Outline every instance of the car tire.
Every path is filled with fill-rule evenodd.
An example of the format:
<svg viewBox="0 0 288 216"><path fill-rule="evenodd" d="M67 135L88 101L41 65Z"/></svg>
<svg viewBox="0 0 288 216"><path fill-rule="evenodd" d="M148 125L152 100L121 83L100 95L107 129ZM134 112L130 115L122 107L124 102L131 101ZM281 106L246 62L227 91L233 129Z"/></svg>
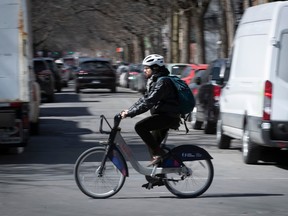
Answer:
<svg viewBox="0 0 288 216"><path fill-rule="evenodd" d="M116 93L116 86L115 86L111 88L111 92L114 93Z"/></svg>
<svg viewBox="0 0 288 216"><path fill-rule="evenodd" d="M193 125L193 129L197 130L201 130L202 128L202 126L203 122L199 121L196 120Z"/></svg>
<svg viewBox="0 0 288 216"><path fill-rule="evenodd" d="M52 94L47 96L47 102L51 103L55 101L54 93Z"/></svg>
<svg viewBox="0 0 288 216"><path fill-rule="evenodd" d="M250 138L250 133L248 128L247 125L244 128L244 130L242 140L242 151L243 159L244 163L249 164L257 164L260 157L260 146L255 143L252 142Z"/></svg>
<svg viewBox="0 0 288 216"><path fill-rule="evenodd" d="M67 81L63 81L62 86L63 87L68 87L68 82Z"/></svg>
<svg viewBox="0 0 288 216"><path fill-rule="evenodd" d="M217 141L217 145L219 149L229 149L230 147L231 141L231 137L227 136L228 135L223 134L222 121L220 118L217 123L216 137Z"/></svg>
<svg viewBox="0 0 288 216"><path fill-rule="evenodd" d="M30 125L30 134L33 135L39 135L39 122L31 122Z"/></svg>
<svg viewBox="0 0 288 216"><path fill-rule="evenodd" d="M59 94L62 90L62 88L61 84L58 84L56 90Z"/></svg>
<svg viewBox="0 0 288 216"><path fill-rule="evenodd" d="M205 121L204 126L204 133L207 134L216 134L217 128L216 130L217 126L217 123L209 121Z"/></svg>

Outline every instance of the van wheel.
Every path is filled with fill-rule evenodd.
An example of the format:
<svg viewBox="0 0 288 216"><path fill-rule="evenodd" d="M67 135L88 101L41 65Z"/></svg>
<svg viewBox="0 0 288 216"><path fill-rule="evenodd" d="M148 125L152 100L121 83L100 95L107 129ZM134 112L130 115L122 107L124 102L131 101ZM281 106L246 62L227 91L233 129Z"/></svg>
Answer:
<svg viewBox="0 0 288 216"><path fill-rule="evenodd" d="M204 126L204 133L207 134L215 134L216 132L216 123L214 122L209 121L205 121Z"/></svg>
<svg viewBox="0 0 288 216"><path fill-rule="evenodd" d="M249 129L248 131L247 126L245 126L243 135L242 140L242 151L243 159L244 163L249 164L257 164L258 160L260 156L260 149L259 145L256 144L251 141L250 136Z"/></svg>
<svg viewBox="0 0 288 216"><path fill-rule="evenodd" d="M223 134L222 121L220 118L217 123L217 129L216 131L217 145L219 149L229 149L230 147L231 141L231 137L227 136L228 135Z"/></svg>
<svg viewBox="0 0 288 216"><path fill-rule="evenodd" d="M197 121L197 119L193 125L193 129L197 130L201 130L203 122Z"/></svg>

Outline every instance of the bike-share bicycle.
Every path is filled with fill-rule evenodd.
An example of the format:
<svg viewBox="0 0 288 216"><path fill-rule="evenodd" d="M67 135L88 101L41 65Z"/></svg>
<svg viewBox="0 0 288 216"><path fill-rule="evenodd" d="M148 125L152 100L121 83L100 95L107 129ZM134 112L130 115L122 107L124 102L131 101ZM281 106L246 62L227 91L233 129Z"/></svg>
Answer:
<svg viewBox="0 0 288 216"><path fill-rule="evenodd" d="M214 175L213 165L211 161L212 158L207 151L200 147L193 145L180 145L171 149L162 144L162 148L167 152L160 163L150 167L146 167L140 164L135 157L131 149L126 143L121 134L121 129L119 125L121 121L121 115L117 114L114 118L114 124L112 128L104 115L101 115L100 126L100 133L109 134L108 142L102 143L103 146L90 148L81 154L77 160L74 169L74 174L76 182L80 190L89 197L96 198L107 198L112 196L119 192L129 174L126 160L129 160L133 168L139 173L146 176L146 179L162 181L168 190L173 194L179 197L186 198L191 198L196 197L204 193L211 185ZM103 120L104 120L112 131L107 131L103 130ZM146 185L149 190L153 185L152 181Z"/></svg>

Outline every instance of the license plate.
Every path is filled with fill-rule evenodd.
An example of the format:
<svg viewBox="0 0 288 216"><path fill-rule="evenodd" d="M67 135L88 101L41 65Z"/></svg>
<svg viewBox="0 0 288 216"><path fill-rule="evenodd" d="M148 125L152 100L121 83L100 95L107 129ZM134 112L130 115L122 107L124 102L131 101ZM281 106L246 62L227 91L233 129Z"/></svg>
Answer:
<svg viewBox="0 0 288 216"><path fill-rule="evenodd" d="M101 82L97 80L95 80L91 82L94 84L99 84Z"/></svg>

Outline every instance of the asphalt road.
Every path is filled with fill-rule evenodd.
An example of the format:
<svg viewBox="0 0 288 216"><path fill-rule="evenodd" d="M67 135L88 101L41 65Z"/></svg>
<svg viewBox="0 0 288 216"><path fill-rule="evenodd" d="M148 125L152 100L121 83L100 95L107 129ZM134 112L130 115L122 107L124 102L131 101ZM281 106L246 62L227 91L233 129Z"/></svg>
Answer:
<svg viewBox="0 0 288 216"><path fill-rule="evenodd" d="M287 166L265 161L257 165L245 165L242 161L240 143L233 141L231 150L220 150L216 148L215 135L204 135L202 131L190 130L189 134L185 134L184 128L177 131L171 131L168 141L168 145L195 144L204 148L212 155L215 172L214 179L211 186L202 196L192 199L181 199L174 196L164 187L157 187L151 190L144 189L140 186L145 183L144 177L137 173L130 167L130 174L120 192L111 198L100 200L95 200L86 196L77 188L73 175L73 167L78 156L85 150L96 145L98 141L106 140L107 136L99 133L99 115L104 114L111 122L114 115L123 109L127 108L142 95L120 87L117 93L113 94L105 90L86 91L78 95L74 93L72 84L61 93L57 93L55 103L42 103L41 108L41 114L40 135L32 137L29 145L22 154L13 154L1 153L0 158L0 216L66 216L117 215L158 216L162 215L225 216L243 215L248 216L260 215L267 216L287 216L288 186L287 188L288 178ZM134 123L149 114L147 113L121 122L122 134L141 162L145 164L149 159L146 148L134 131Z"/></svg>

